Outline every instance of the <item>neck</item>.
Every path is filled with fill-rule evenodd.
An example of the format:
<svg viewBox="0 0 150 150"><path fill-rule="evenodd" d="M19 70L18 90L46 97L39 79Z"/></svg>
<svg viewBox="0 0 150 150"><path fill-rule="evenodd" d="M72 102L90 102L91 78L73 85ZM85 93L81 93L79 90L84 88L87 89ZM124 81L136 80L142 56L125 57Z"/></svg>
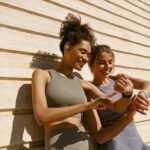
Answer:
<svg viewBox="0 0 150 150"><path fill-rule="evenodd" d="M94 77L93 82L95 85L100 85L107 86L110 82L108 78L101 79L99 78L100 79L95 78Z"/></svg>
<svg viewBox="0 0 150 150"><path fill-rule="evenodd" d="M56 70L60 73L65 75L66 77L71 78L72 76L73 68L72 68L68 65L66 64L68 63L66 63L62 60L58 65L56 68Z"/></svg>

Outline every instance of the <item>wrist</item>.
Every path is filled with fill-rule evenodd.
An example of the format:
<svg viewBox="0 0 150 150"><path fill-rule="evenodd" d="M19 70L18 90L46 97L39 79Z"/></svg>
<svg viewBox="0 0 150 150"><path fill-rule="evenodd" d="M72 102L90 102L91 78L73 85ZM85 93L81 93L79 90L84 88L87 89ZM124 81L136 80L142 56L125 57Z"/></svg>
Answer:
<svg viewBox="0 0 150 150"><path fill-rule="evenodd" d="M143 93L145 96L147 100L150 96L150 94L145 90L141 90L137 93L139 94Z"/></svg>
<svg viewBox="0 0 150 150"><path fill-rule="evenodd" d="M131 120L127 117L126 116L123 120L125 124L126 122L128 124Z"/></svg>
<svg viewBox="0 0 150 150"><path fill-rule="evenodd" d="M133 94L133 90L131 91L122 93L122 96L125 98L131 98Z"/></svg>
<svg viewBox="0 0 150 150"><path fill-rule="evenodd" d="M92 101L88 101L90 102L85 103L86 109L87 110L91 110L92 108Z"/></svg>

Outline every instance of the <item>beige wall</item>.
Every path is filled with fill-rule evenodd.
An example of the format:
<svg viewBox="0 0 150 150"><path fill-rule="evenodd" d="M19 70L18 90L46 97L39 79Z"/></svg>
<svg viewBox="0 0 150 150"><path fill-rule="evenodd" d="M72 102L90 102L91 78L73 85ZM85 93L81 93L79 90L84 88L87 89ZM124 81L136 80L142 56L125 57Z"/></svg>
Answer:
<svg viewBox="0 0 150 150"><path fill-rule="evenodd" d="M117 1L113 0L38 0L0 0L0 139L0 149L26 149L30 147L33 150L43 149L44 141L43 132L42 128L37 126L34 119L31 101L31 74L35 68L48 68L54 66L61 54L59 50L59 41L58 34L61 22L69 12L80 15L83 22L89 23L93 28L99 44L109 44L113 49L116 55L116 68L115 73L123 72L133 76L148 80L150 80L150 8L150 0L121 0ZM136 115L136 124L140 134L146 143L150 143L150 111L147 116ZM85 79L91 79L91 75L87 66L86 65L81 73ZM46 52L51 55L46 58L45 56ZM41 51L39 55L36 54Z"/></svg>

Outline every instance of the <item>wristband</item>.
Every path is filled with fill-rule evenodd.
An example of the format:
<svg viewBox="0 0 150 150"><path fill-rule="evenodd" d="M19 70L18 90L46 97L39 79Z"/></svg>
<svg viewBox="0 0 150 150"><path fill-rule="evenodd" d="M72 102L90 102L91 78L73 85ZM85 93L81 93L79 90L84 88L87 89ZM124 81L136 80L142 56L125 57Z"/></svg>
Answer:
<svg viewBox="0 0 150 150"><path fill-rule="evenodd" d="M122 94L123 97L126 98L131 98L133 94L133 92L132 92L128 95L127 95L123 93Z"/></svg>
<svg viewBox="0 0 150 150"><path fill-rule="evenodd" d="M147 100L150 96L148 92L144 90L141 90L137 93L139 94L143 92L145 95Z"/></svg>

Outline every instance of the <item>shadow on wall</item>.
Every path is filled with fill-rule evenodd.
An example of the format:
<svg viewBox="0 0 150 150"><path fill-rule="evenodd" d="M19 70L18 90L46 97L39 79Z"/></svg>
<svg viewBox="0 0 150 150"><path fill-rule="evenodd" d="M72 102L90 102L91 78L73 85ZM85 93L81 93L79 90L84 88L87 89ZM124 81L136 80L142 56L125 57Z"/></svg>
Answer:
<svg viewBox="0 0 150 150"><path fill-rule="evenodd" d="M55 68L55 67L59 62L61 58L61 57L58 56L54 54L50 55L49 53L38 51L40 52L38 52L34 55L31 63L30 64L30 68L35 69L39 69L37 68L44 69L51 69Z"/></svg>
<svg viewBox="0 0 150 150"><path fill-rule="evenodd" d="M41 147L45 146L44 145L44 133L43 128L38 126L36 123L33 113L31 95L31 84L23 84L19 89L17 94L15 110L13 111L14 117L10 142L10 147L7 148L7 150L27 150L32 148ZM30 68L35 69L39 69L37 68L44 69L51 69L55 67L58 63L60 59L61 58L56 55L51 55L45 52L37 52L33 57L32 61L30 64ZM41 148L41 150L44 149L42 148Z"/></svg>

